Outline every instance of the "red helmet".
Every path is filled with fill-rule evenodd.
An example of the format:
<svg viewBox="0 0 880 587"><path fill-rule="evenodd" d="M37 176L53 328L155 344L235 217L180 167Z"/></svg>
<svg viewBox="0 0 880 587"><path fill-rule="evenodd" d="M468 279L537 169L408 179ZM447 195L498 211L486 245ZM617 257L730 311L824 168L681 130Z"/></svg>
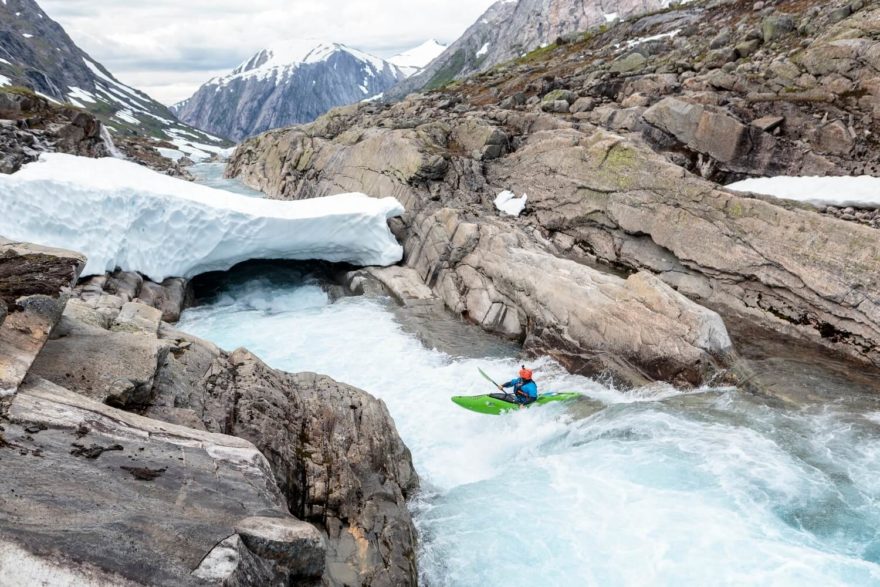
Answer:
<svg viewBox="0 0 880 587"><path fill-rule="evenodd" d="M524 366L523 365L521 369L519 372L519 377L523 379L530 380L532 379L533 374L532 370L528 369Z"/></svg>

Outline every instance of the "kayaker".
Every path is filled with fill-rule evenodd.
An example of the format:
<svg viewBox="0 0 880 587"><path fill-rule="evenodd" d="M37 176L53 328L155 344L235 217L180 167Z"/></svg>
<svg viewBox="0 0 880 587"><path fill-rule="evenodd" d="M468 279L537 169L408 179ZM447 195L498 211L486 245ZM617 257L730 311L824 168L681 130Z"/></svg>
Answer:
<svg viewBox="0 0 880 587"><path fill-rule="evenodd" d="M499 386L499 390L503 391L507 388L513 388L515 402L521 405L527 405L537 400L538 394L538 389L536 383L532 380L533 374L532 370L528 369L523 365L519 373L519 377Z"/></svg>

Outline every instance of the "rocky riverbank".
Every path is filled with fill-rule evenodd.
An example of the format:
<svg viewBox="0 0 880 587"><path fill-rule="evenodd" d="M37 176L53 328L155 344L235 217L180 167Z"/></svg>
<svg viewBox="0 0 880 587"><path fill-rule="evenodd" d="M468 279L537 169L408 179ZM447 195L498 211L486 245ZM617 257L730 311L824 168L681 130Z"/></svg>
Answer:
<svg viewBox="0 0 880 587"><path fill-rule="evenodd" d="M102 585L242 585L249 584L399 585L416 583L415 533L405 499L419 486L411 459L384 404L359 389L310 373L290 374L271 369L243 348L230 353L174 329L167 321L178 317L186 296L182 279L156 284L132 273L97 277L75 286L86 259L75 253L4 241L0 247L2 397L0 401L0 455L7 473L0 482L4 494L14 497L0 504L0 564L19 585L44 581Z"/></svg>
<svg viewBox="0 0 880 587"><path fill-rule="evenodd" d="M452 310L492 331L523 340L528 347L560 358L570 369L589 374L608 371L632 385L658 379L694 384L737 362L715 310L728 322L744 322L875 368L880 366L880 297L880 233L807 206L727 192L716 181L769 173L847 174L875 170L877 150L868 148L878 127L870 91L879 71L870 59L880 45L874 39L880 18L877 7L836 4L776 2L754 8L734 1L680 7L591 32L429 95L414 95L394 105L363 104L334 111L310 125L270 132L241 145L227 171L276 198L299 199L355 190L400 199L408 211L395 230L407 249L405 260ZM587 288L619 305L633 293L595 285L619 271L653 300L668 299L669 329L660 328L665 311L638 301L618 320L581 301ZM491 202L503 189L530 196L524 217L501 219ZM826 100L808 100L802 95L810 84L830 90ZM784 65L802 88L780 82ZM582 320L593 328L569 327ZM620 365L603 358L624 357Z"/></svg>

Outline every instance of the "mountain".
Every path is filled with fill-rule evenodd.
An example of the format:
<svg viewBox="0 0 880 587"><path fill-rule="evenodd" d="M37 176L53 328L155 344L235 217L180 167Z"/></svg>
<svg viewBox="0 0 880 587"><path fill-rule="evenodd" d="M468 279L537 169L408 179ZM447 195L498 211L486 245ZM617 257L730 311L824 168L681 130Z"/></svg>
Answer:
<svg viewBox="0 0 880 587"><path fill-rule="evenodd" d="M262 50L227 75L210 80L190 98L171 107L181 120L209 132L235 140L240 140L274 128L312 121L332 108L358 102L380 95L405 77L401 69L387 61L337 43L310 41L294 41L280 47Z"/></svg>
<svg viewBox="0 0 880 587"><path fill-rule="evenodd" d="M422 71L412 76L387 93L390 98L401 98L410 93L424 89L436 89L451 82L521 56L533 50L554 43L559 37L586 30L599 25L669 7L673 0L501 0L491 6L463 35Z"/></svg>
<svg viewBox="0 0 880 587"><path fill-rule="evenodd" d="M48 17L34 0L0 0L0 86L24 86L55 102L68 103L91 112L111 130L120 135L146 135L175 142L194 141L202 144L217 145L223 141L180 123L168 109L145 94L120 82L102 65L77 46L60 25Z"/></svg>
<svg viewBox="0 0 880 587"><path fill-rule="evenodd" d="M422 44L388 59L389 62L400 68L402 72L408 76L414 75L428 65L436 58L444 52L447 46L438 42L434 39L431 39Z"/></svg>

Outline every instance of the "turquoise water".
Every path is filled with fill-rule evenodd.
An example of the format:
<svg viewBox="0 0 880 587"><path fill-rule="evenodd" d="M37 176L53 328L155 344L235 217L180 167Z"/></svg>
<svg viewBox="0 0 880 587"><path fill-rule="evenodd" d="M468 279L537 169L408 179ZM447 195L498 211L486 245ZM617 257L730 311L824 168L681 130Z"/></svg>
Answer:
<svg viewBox="0 0 880 587"><path fill-rule="evenodd" d="M224 177L226 164L222 162L208 162L191 165L187 169L197 183L210 187L224 190L251 197L264 198L264 194L245 185L238 179L228 179Z"/></svg>
<svg viewBox="0 0 880 587"><path fill-rule="evenodd" d="M581 391L586 399L571 406L553 405L496 418L469 413L448 400L452 395L488 392L478 366L500 379L512 376L520 363L508 344L467 342L465 354L427 349L411 332L404 315L387 301L348 297L333 303L318 285L281 269L260 276L236 281L184 316L178 327L230 349L245 345L274 367L291 371L317 371L362 388L386 401L423 481L423 490L411 504L421 537L419 560L423 583L430 586L818 585L880 585L880 412L858 411L847 401L780 409L733 389L706 389L684 394L663 386L624 393L585 378L568 375L551 360L533 361L542 390Z"/></svg>

